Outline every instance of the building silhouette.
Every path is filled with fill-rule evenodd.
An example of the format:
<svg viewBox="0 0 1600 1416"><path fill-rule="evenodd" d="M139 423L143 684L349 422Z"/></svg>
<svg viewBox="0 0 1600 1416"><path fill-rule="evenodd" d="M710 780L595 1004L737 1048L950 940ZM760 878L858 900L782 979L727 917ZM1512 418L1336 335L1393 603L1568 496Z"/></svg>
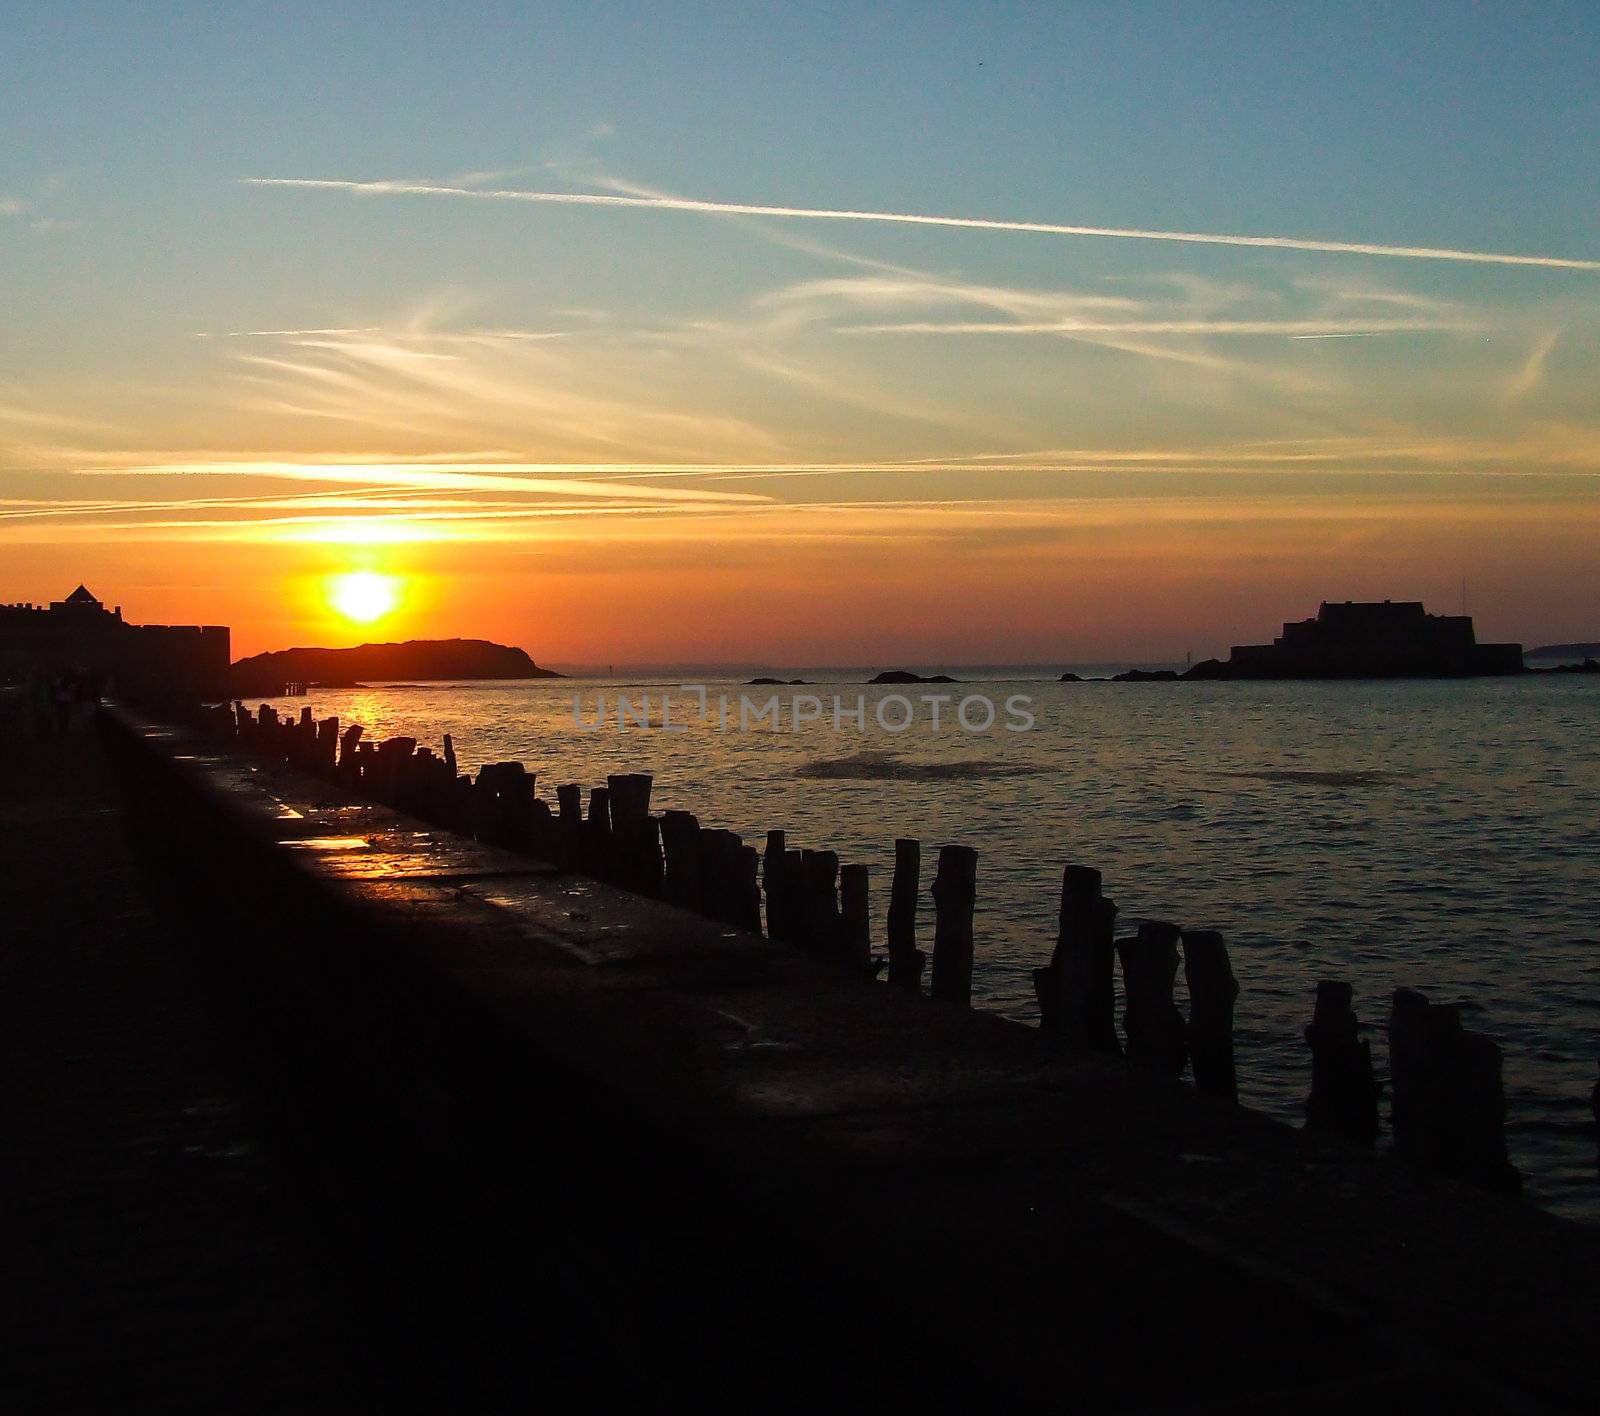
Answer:
<svg viewBox="0 0 1600 1416"><path fill-rule="evenodd" d="M1524 670L1521 644L1506 643L1478 644L1470 615L1429 615L1421 602L1323 602L1314 618L1284 624L1282 633L1272 644L1233 646L1228 661L1198 666L1189 676L1245 678L1450 677L1521 674Z"/></svg>
<svg viewBox="0 0 1600 1416"><path fill-rule="evenodd" d="M134 698L226 698L230 657L230 630L224 626L132 625L123 620L120 606L109 610L82 584L66 597L47 606L28 603L0 606L0 681L21 679L41 674L85 673L100 677L113 689Z"/></svg>

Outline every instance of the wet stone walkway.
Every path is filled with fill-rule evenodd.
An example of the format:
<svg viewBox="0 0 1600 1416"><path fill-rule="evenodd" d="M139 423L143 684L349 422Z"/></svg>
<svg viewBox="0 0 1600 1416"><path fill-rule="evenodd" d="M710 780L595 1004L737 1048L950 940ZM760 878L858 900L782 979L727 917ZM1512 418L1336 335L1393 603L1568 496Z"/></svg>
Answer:
<svg viewBox="0 0 1600 1416"><path fill-rule="evenodd" d="M194 953L145 887L100 751L87 735L52 743L0 744L0 1222L7 1324L0 1352L0 1406L9 1411L299 1411L350 1408L341 1315L345 1305L316 1256L241 1097L226 1077L227 1031L196 972Z"/></svg>

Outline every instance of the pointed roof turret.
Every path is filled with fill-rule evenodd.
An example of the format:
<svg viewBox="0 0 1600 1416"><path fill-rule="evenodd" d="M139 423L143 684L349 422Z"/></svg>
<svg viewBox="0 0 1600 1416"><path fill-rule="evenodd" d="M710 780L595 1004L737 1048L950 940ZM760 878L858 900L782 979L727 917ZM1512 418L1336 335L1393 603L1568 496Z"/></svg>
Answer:
<svg viewBox="0 0 1600 1416"><path fill-rule="evenodd" d="M69 595L63 603L78 605L97 605L101 603L81 582L76 589Z"/></svg>

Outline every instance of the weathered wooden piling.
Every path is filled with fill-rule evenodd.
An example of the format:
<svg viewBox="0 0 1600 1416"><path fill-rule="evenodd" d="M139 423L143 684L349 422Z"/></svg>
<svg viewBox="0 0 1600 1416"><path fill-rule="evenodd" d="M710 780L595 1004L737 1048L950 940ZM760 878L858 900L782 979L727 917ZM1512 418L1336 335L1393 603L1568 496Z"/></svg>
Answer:
<svg viewBox="0 0 1600 1416"><path fill-rule="evenodd" d="M1369 1041L1358 1037L1358 1019L1353 1008L1351 984L1335 980L1322 980L1317 983L1313 1020L1304 1033L1312 1054L1312 1083L1306 1106L1306 1128L1367 1145L1373 1144L1377 1134L1379 1085L1374 1078Z"/></svg>
<svg viewBox="0 0 1600 1416"><path fill-rule="evenodd" d="M757 883L758 857L753 847L746 846L736 832L723 829L700 829L699 838L705 886L704 913L720 922L740 928L760 931L759 890Z"/></svg>
<svg viewBox="0 0 1600 1416"><path fill-rule="evenodd" d="M1462 1178L1489 1190L1511 1195L1521 1192L1521 1177L1509 1160L1504 1137L1505 1104L1502 1051L1490 1037L1463 1028L1458 1004L1433 1004L1418 990L1400 989L1393 998L1390 1025L1390 1064L1395 1096L1391 1113L1397 1150L1428 1169Z"/></svg>
<svg viewBox="0 0 1600 1416"><path fill-rule="evenodd" d="M582 868L586 873L598 879L610 881L615 877L614 845L611 820L609 787L595 786L590 789L587 816L584 822Z"/></svg>
<svg viewBox="0 0 1600 1416"><path fill-rule="evenodd" d="M1184 968L1190 1003L1188 1038L1194 1085L1199 1092L1232 1100L1238 1099L1233 1036L1234 1006L1240 990L1232 973L1223 934L1214 930L1182 930Z"/></svg>
<svg viewBox="0 0 1600 1416"><path fill-rule="evenodd" d="M920 841L908 838L897 838L895 842L895 860L886 926L886 935L889 958L888 983L917 992L927 957L916 946L916 916L920 885Z"/></svg>
<svg viewBox="0 0 1600 1416"><path fill-rule="evenodd" d="M475 791L477 802L476 822L478 836L488 843L508 848L527 848L531 843L531 805L536 781L520 761L484 764L479 770Z"/></svg>
<svg viewBox="0 0 1600 1416"><path fill-rule="evenodd" d="M356 749L364 734L364 728L359 723L352 723L340 737L338 765L341 776L354 776L355 766L354 758Z"/></svg>
<svg viewBox="0 0 1600 1416"><path fill-rule="evenodd" d="M761 882L765 903L766 933L771 940L781 941L788 937L787 923L783 893L782 863L785 847L785 831L771 828L767 833L761 871Z"/></svg>
<svg viewBox="0 0 1600 1416"><path fill-rule="evenodd" d="M1403 1157L1414 1160L1420 1156L1424 1059L1423 1016L1429 1005L1425 994L1402 986L1392 994L1388 1030L1390 1073L1390 1120L1394 1149Z"/></svg>
<svg viewBox="0 0 1600 1416"><path fill-rule="evenodd" d="M871 944L869 901L869 867L859 864L851 864L840 867L841 920L841 941L844 957L851 967L867 974L874 973Z"/></svg>
<svg viewBox="0 0 1600 1416"><path fill-rule="evenodd" d="M663 873L658 824L648 811L653 777L643 773L610 775L607 785L618 883L639 893L656 896L662 893Z"/></svg>
<svg viewBox="0 0 1600 1416"><path fill-rule="evenodd" d="M373 794L381 801L390 806L398 805L402 764L410 759L416 748L416 738L405 736L397 736L385 740L378 745Z"/></svg>
<svg viewBox="0 0 1600 1416"><path fill-rule="evenodd" d="M701 856L699 824L693 813L681 810L667 810L660 819L660 832L664 861L663 896L669 903L698 913L705 911L706 887Z"/></svg>
<svg viewBox="0 0 1600 1416"><path fill-rule="evenodd" d="M930 978L930 996L940 1000L970 1007L973 960L973 916L975 907L977 854L974 849L957 845L948 845L941 848L932 889L936 912L935 935Z"/></svg>
<svg viewBox="0 0 1600 1416"><path fill-rule="evenodd" d="M786 847L779 862L781 886L780 896L784 902L786 941L799 947L808 947L807 922L805 908L806 877L803 850Z"/></svg>
<svg viewBox="0 0 1600 1416"><path fill-rule="evenodd" d="M334 715L321 720L317 725L316 740L316 769L319 775L331 778L337 767L339 744L339 719Z"/></svg>
<svg viewBox="0 0 1600 1416"><path fill-rule="evenodd" d="M761 890L759 879L761 861L760 854L753 845L740 843L738 850L733 893L734 903L734 916L731 923L758 935L761 930Z"/></svg>
<svg viewBox="0 0 1600 1416"><path fill-rule="evenodd" d="M1523 1177L1510 1162L1504 1132L1507 1110L1503 1078L1503 1053L1498 1043L1482 1033L1466 1029L1460 1034L1455 1086L1451 1089L1455 1105L1448 1111L1451 1148L1448 1163L1452 1172L1486 1189L1505 1195L1520 1195Z"/></svg>
<svg viewBox="0 0 1600 1416"><path fill-rule="evenodd" d="M1042 1028L1059 1033L1072 1044L1118 1054L1114 1010L1114 924L1117 906L1102 895L1102 873L1090 867L1070 864L1063 871L1057 940L1049 965L1033 972L1034 989L1040 1007Z"/></svg>
<svg viewBox="0 0 1600 1416"><path fill-rule="evenodd" d="M718 828L700 828L698 837L704 892L702 911L706 916L723 923L743 926L746 919L746 893L743 875L745 865L742 838L734 831Z"/></svg>
<svg viewBox="0 0 1600 1416"><path fill-rule="evenodd" d="M1124 1000L1124 1031L1129 1059L1162 1074L1175 1077L1181 1076L1188 1056L1187 1023L1172 999L1179 961L1178 952L1180 929L1168 921L1148 920L1141 923L1135 937L1116 942L1122 965Z"/></svg>
<svg viewBox="0 0 1600 1416"><path fill-rule="evenodd" d="M829 850L803 849L801 853L802 887L802 943L816 953L835 956L842 952L840 945L841 930L838 891L839 860L837 853Z"/></svg>
<svg viewBox="0 0 1600 1416"><path fill-rule="evenodd" d="M583 833L581 788L576 782L557 785L558 814L556 829L559 846L557 863L567 869L579 869L583 855Z"/></svg>

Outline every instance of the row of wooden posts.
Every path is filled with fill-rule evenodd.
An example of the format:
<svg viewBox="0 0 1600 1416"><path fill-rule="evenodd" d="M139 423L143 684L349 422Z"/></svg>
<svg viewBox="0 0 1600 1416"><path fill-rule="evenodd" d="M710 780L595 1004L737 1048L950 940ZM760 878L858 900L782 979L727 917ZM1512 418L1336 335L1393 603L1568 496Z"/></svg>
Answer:
<svg viewBox="0 0 1600 1416"><path fill-rule="evenodd" d="M254 714L239 704L206 710L206 726L245 751L300 768L448 830L540 858L753 933L764 932L871 978L885 969L888 985L920 994L925 969L930 997L966 1007L971 1001L977 853L964 845L941 846L932 885L935 921L931 962L916 942L922 847L915 839L898 839L886 921L886 958L873 954L867 865L842 862L834 851L792 848L783 830L769 830L762 853L732 831L703 827L691 811L650 812L651 775L617 773L589 791L587 816L578 783L557 786L555 813L536 792L536 777L519 762L487 763L473 778L460 772L449 734L439 755L407 736L369 743L361 726L314 719L310 708L283 720L265 703ZM1147 1070L1177 1079L1189 1068L1197 1091L1232 1102L1238 1097L1232 1020L1239 991L1222 933L1145 919L1133 935L1116 935L1117 905L1104 894L1101 872L1075 863L1064 868L1056 943L1049 964L1032 972L1042 1027L1076 1050L1120 1056ZM1396 1151L1420 1164L1502 1190L1516 1190L1521 1180L1506 1157L1500 1049L1492 1040L1462 1028L1459 1008L1397 989L1389 1024L1392 1125ZM1379 1133L1379 1087L1346 982L1322 981L1306 1036L1313 1063L1306 1125L1316 1131L1371 1146ZM1173 1002L1180 948L1189 1001L1188 1017ZM1120 967L1124 1005L1121 1036L1115 1018L1116 975Z"/></svg>

